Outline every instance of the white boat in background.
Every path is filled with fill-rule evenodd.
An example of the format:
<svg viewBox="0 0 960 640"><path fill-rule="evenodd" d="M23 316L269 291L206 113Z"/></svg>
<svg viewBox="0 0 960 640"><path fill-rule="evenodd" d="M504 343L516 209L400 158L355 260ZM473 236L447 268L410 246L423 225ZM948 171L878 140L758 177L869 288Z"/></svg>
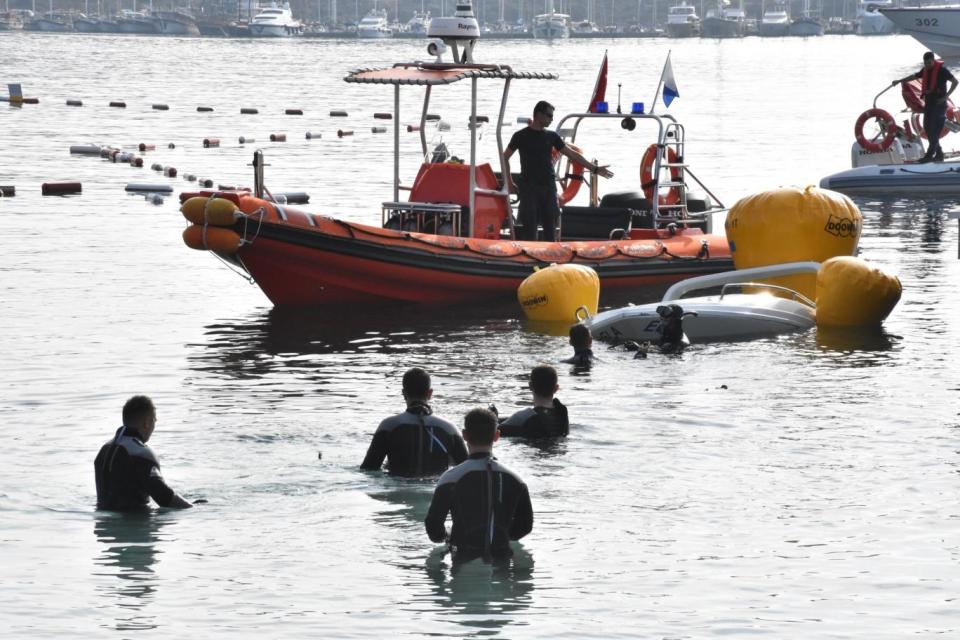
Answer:
<svg viewBox="0 0 960 640"><path fill-rule="evenodd" d="M357 37L363 39L373 39L392 38L394 34L389 24L386 9L373 9L366 15L361 20L357 27Z"/></svg>
<svg viewBox="0 0 960 640"><path fill-rule="evenodd" d="M884 35L893 33L896 26L882 11L893 6L893 0L862 0L857 11L857 22L858 20L857 33L860 35Z"/></svg>
<svg viewBox="0 0 960 640"><path fill-rule="evenodd" d="M281 5L275 3L262 7L249 24L249 34L253 37L288 37L300 35L303 30L303 24L293 17L289 3L285 2Z"/></svg>
<svg viewBox="0 0 960 640"><path fill-rule="evenodd" d="M804 0L803 10L801 16L792 20L789 29L789 35L803 37L814 37L824 35L824 27L822 22L818 15L815 15L810 6L810 0ZM819 14L819 10L815 13Z"/></svg>
<svg viewBox="0 0 960 640"><path fill-rule="evenodd" d="M718 0L716 7L708 11L702 22L701 28L703 37L710 38L736 38L743 37L746 33L745 13L742 8L742 2L737 7L725 6L723 2Z"/></svg>
<svg viewBox="0 0 960 640"><path fill-rule="evenodd" d="M539 39L561 39L570 37L571 27L571 20L569 14L557 13L555 10L553 0L547 0L546 13L534 16L532 23L532 29L533 37Z"/></svg>
<svg viewBox="0 0 960 640"><path fill-rule="evenodd" d="M682 1L679 5L672 6L668 10L666 28L668 36L677 38L688 37L694 37L700 35L701 27L701 21L699 16L697 15L695 7Z"/></svg>
<svg viewBox="0 0 960 640"><path fill-rule="evenodd" d="M182 8L165 11L157 11L152 14L156 24L157 32L163 34L172 35L200 36L200 30L196 19L192 14L189 8Z"/></svg>
<svg viewBox="0 0 960 640"><path fill-rule="evenodd" d="M908 34L941 57L960 57L960 6L945 6L937 7L929 6L914 8L898 8L884 7L880 9L883 15L903 32Z"/></svg>
<svg viewBox="0 0 960 640"><path fill-rule="evenodd" d="M682 330L691 342L734 341L772 336L790 332L807 330L815 326L815 304L798 292L783 287L755 282L754 280L817 272L820 266L818 262L798 262L732 271L687 279L670 287L660 302L641 305L633 305L601 312L594 316L581 318L596 339L607 342L641 341L660 342L662 324L660 308L669 305L678 305L684 314L696 314L682 320ZM683 298L686 293L721 288L719 295Z"/></svg>
<svg viewBox="0 0 960 640"><path fill-rule="evenodd" d="M426 35L431 21L431 15L429 11L424 12L415 12L413 16L406 24L406 30L412 34Z"/></svg>
<svg viewBox="0 0 960 640"><path fill-rule="evenodd" d="M760 24L758 26L758 34L762 37L782 37L788 35L790 28L791 21L787 5L778 4L768 9L764 10Z"/></svg>

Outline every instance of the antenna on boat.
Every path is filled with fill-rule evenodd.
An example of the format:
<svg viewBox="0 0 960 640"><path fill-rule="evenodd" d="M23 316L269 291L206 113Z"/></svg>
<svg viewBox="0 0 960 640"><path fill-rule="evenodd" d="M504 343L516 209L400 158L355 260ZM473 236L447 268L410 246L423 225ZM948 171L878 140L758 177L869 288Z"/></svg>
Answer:
<svg viewBox="0 0 960 640"><path fill-rule="evenodd" d="M264 172L263 151L258 149L254 153L252 165L254 168L254 192L257 197L263 199L265 191L264 178Z"/></svg>
<svg viewBox="0 0 960 640"><path fill-rule="evenodd" d="M621 104L621 91L622 83L618 83L618 92L617 109L617 113L620 114L622 113Z"/></svg>
<svg viewBox="0 0 960 640"><path fill-rule="evenodd" d="M427 36L432 39L427 48L428 53L437 57L438 63L448 47L452 52L454 64L473 63L473 50L480 37L479 25L475 16L471 2L467 0L462 0L456 4L456 10L453 17L438 17L431 20L428 29Z"/></svg>

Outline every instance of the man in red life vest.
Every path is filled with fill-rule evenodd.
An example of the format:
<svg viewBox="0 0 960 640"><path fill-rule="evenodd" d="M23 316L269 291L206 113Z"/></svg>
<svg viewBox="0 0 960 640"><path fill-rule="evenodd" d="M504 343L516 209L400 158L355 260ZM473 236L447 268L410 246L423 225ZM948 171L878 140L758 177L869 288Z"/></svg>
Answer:
<svg viewBox="0 0 960 640"><path fill-rule="evenodd" d="M927 51L923 57L923 69L898 80L893 81L892 85L916 79L922 80L921 90L924 103L924 130L927 136L928 148L924 156L919 162L924 163L932 161L937 162L942 162L944 158L939 142L941 133L946 121L947 103L949 97L958 85L957 78L944 66L942 61L936 59L933 52ZM946 89L949 81L950 87Z"/></svg>

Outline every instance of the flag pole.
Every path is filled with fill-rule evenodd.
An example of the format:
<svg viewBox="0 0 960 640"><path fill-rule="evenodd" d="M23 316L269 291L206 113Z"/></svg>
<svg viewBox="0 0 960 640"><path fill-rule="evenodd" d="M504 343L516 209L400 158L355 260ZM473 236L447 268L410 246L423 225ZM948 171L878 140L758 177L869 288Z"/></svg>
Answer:
<svg viewBox="0 0 960 640"><path fill-rule="evenodd" d="M662 70L661 75L654 98L651 104L650 114L653 114L654 112L657 100L659 98L661 89L663 85L663 79L670 57L672 50L668 50L668 55L666 59Z"/></svg>

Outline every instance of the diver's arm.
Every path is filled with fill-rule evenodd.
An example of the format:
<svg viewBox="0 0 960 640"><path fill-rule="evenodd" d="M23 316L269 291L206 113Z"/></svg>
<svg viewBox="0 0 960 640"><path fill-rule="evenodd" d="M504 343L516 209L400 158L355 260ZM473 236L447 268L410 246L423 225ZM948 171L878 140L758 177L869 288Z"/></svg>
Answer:
<svg viewBox="0 0 960 640"><path fill-rule="evenodd" d="M516 186L513 181L509 160L516 150L509 146L508 145L503 154L503 168L505 173L504 178L504 182L507 187L509 193L517 193Z"/></svg>
<svg viewBox="0 0 960 640"><path fill-rule="evenodd" d="M426 531L431 541L439 543L445 541L448 537L448 533L446 529L446 519L452 505L454 485L453 483L439 484L435 490L425 521L425 525Z"/></svg>
<svg viewBox="0 0 960 640"><path fill-rule="evenodd" d="M191 508L192 504L188 502L178 495L166 484L161 475L158 467L154 466L151 470L147 482L147 490L152 499L161 507L181 509Z"/></svg>
<svg viewBox="0 0 960 640"><path fill-rule="evenodd" d="M374 435L365 457L361 465L361 469L368 470L380 470L388 451L388 434L378 429Z"/></svg>
<svg viewBox="0 0 960 640"><path fill-rule="evenodd" d="M902 78L895 80L891 82L891 86L895 86L904 82L910 81L911 80L920 79L922 72L917 72L908 75Z"/></svg>
<svg viewBox="0 0 960 640"><path fill-rule="evenodd" d="M517 506L511 523L509 535L511 540L518 540L529 534L533 526L533 512L528 489L525 484L521 484L521 494L518 500Z"/></svg>

